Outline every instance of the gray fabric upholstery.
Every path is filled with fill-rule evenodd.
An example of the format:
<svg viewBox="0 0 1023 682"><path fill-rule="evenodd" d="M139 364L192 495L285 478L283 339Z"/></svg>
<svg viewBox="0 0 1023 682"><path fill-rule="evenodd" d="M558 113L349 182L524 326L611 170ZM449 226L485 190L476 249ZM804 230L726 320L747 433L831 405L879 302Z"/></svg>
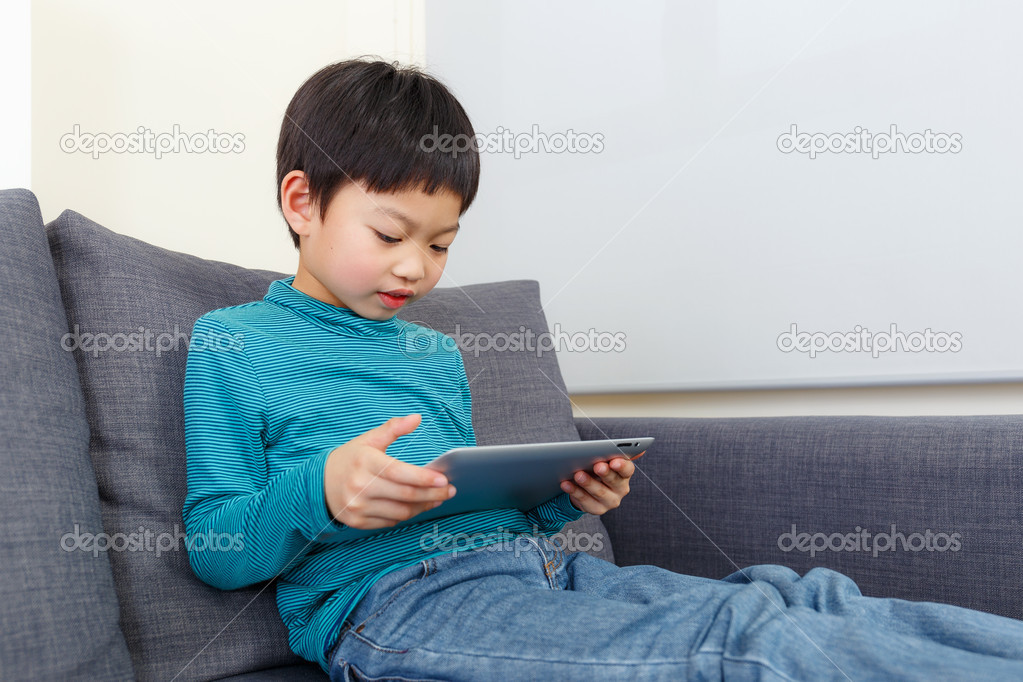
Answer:
<svg viewBox="0 0 1023 682"><path fill-rule="evenodd" d="M91 537L103 534L96 481L88 452L89 434L83 397L73 356L60 348L67 326L36 198L27 190L0 191L0 281L4 282L0 307L0 466L0 678L7 680L132 680L131 660L119 626L115 589L108 556L84 549Z"/></svg>
<svg viewBox="0 0 1023 682"><path fill-rule="evenodd" d="M128 350L76 351L92 434L91 453L102 501L103 523L108 533L149 533L174 545L171 551L112 552L110 557L120 601L122 626L139 679L169 679L184 670L180 679L213 679L300 662L286 646L286 631L275 608L275 590L265 584L225 593L200 582L189 569L180 513L185 493L185 471L182 394L188 335L196 318L209 310L263 298L270 282L286 274L252 270L172 252L111 231L70 210L46 227L70 328L84 334L150 334L154 350ZM578 439L553 353L539 361L531 354L496 352L464 357L475 407L474 421L481 443ZM463 331L513 331L522 323L546 332L535 282L467 286L464 291L440 289L402 313L442 331L458 323ZM605 534L598 518L588 517L587 532ZM465 313L470 295L483 309Z"/></svg>
<svg viewBox="0 0 1023 682"><path fill-rule="evenodd" d="M867 595L949 603L1019 619L1023 616L1023 416L974 416L966 417L800 417L725 419L577 419L583 439L651 435L659 439L637 463L640 469L622 506L603 516L620 565L655 564L683 573L720 578L742 567L765 563L787 565L801 574L819 565L850 575ZM796 533L821 534L815 542L835 547L813 553L792 548L792 525ZM894 537L895 549L885 549L888 539L859 552L854 548L867 546L861 529ZM927 531L948 535L925 548ZM834 533L860 535L853 541L824 539ZM953 532L961 534L958 550L950 542Z"/></svg>
<svg viewBox="0 0 1023 682"><path fill-rule="evenodd" d="M111 232L74 212L66 211L46 227L70 330L85 334L140 334L151 333L151 350L74 351L82 381L91 436L90 449L100 493L106 533L150 534L149 551L109 551L120 604L121 624L139 680L210 679L304 662L287 647L287 631L279 616L272 583L224 593L195 577L188 563L181 510L186 490L182 393L188 340L194 320L207 310L261 298L277 273L260 272L175 253Z"/></svg>
<svg viewBox="0 0 1023 682"><path fill-rule="evenodd" d="M270 583L228 593L206 586L191 573L180 532L185 479L181 395L188 334L196 317L209 310L261 298L278 273L252 270L175 253L113 233L68 210L44 230L37 202L28 190L0 191L0 276L2 282L0 437L0 563L0 679L133 679L323 680L323 672L290 653ZM802 572L824 565L852 576L866 594L948 602L1020 619L1023 614L1023 523L1023 417L803 417L740 419L573 419L555 357L493 350L476 354L462 348L475 406L474 423L480 443L651 435L659 439L639 464L630 497L604 517L620 565L649 563L689 574L719 577L755 563L778 563ZM438 290L400 314L446 333L546 330L535 283L521 281ZM958 533L962 544L956 551L818 552L782 551L778 540L795 526L798 533L888 532L893 523L901 533ZM68 352L59 349L63 335L77 324L81 333L179 333L176 350ZM149 532L148 551L61 551L61 542L78 524L79 532L114 538Z"/></svg>

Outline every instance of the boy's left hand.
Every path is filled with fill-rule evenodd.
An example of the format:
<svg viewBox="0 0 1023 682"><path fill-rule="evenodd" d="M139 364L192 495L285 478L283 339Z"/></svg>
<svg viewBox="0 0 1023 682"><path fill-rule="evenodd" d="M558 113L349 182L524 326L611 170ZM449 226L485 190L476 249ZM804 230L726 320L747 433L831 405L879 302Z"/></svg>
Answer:
<svg viewBox="0 0 1023 682"><path fill-rule="evenodd" d="M635 470L634 462L622 457L616 457L608 462L599 462L593 466L593 475L581 470L576 472L572 481L562 481L561 489L569 495L573 506L582 511L596 515L600 515L619 506L621 500L629 491L629 481Z"/></svg>

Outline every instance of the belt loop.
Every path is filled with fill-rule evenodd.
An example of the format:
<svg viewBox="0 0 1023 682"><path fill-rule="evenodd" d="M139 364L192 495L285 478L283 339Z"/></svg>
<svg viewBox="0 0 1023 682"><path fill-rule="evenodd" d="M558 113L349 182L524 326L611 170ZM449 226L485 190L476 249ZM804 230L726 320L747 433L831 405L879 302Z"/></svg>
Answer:
<svg viewBox="0 0 1023 682"><path fill-rule="evenodd" d="M332 663L341 642L348 630L352 628L352 623L346 618L343 623L334 642L327 655L328 664Z"/></svg>

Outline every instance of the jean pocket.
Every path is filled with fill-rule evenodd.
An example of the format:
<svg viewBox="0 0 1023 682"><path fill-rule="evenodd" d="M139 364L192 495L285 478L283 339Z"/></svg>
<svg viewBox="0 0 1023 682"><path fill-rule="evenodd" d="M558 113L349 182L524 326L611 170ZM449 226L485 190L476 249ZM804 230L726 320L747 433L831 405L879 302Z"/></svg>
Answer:
<svg viewBox="0 0 1023 682"><path fill-rule="evenodd" d="M342 642L352 627L351 621L345 618L334 642L329 649L326 658L329 667L333 672L334 664L334 660L337 656ZM347 677L343 677L342 679L347 679Z"/></svg>
<svg viewBox="0 0 1023 682"><path fill-rule="evenodd" d="M345 666L346 677L342 678L347 682L382 682L386 681L393 682L443 682L441 678L431 678L388 675L384 677L373 677L363 672L353 664L350 663Z"/></svg>
<svg viewBox="0 0 1023 682"><path fill-rule="evenodd" d="M360 679L353 672L349 663L345 662L339 662L335 667L332 663L330 670L330 678L331 682L355 682Z"/></svg>
<svg viewBox="0 0 1023 682"><path fill-rule="evenodd" d="M370 589L363 601L352 614L352 622L357 624L349 631L359 634L373 621L377 619L410 588L418 583L430 573L429 564L425 560L413 565L398 569L382 576ZM368 610L369 616L364 615Z"/></svg>

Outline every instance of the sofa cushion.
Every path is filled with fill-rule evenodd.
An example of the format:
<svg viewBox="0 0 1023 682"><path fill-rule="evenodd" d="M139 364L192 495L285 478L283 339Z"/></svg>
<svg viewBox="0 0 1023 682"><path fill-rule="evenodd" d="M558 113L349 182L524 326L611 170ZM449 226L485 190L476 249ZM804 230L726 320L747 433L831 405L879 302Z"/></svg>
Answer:
<svg viewBox="0 0 1023 682"><path fill-rule="evenodd" d="M211 679L299 663L288 647L286 630L277 612L274 589L267 583L225 593L200 581L190 569L183 540L182 507L186 491L182 394L189 334L196 319L207 311L263 298L271 282L287 274L238 267L167 250L110 231L72 211L66 211L47 227L70 327L80 341L74 355L78 362L92 435L91 448L107 531L152 535L151 551L115 552L110 556L120 600L122 625L139 678L170 679L183 670L189 679ZM522 440L566 440L578 438L554 356L526 359L515 353L463 354L474 402L474 423L481 444ZM441 331L457 325L469 331L515 330L524 322L545 329L535 282L467 286L461 290L438 289L402 313Z"/></svg>
<svg viewBox="0 0 1023 682"><path fill-rule="evenodd" d="M616 555L622 565L655 564L683 574L720 578L752 564L781 564L802 574L822 566L852 577L864 595L946 603L1020 619L1023 600L1023 524L1019 523L1023 480L1023 418L1019 415L969 416L807 416L719 418L601 418L577 421L584 438L645 433L658 439L640 461L632 491L621 507L603 516L615 541Z"/></svg>
<svg viewBox="0 0 1023 682"><path fill-rule="evenodd" d="M58 680L69 679L133 679L131 659L118 623L118 604L109 559L105 553L92 553L90 546L104 535L96 482L88 452L89 433L81 387L73 356L60 348L67 325L37 200L29 190L0 191L0 278L4 284L0 307L0 445L0 618L0 678Z"/></svg>

